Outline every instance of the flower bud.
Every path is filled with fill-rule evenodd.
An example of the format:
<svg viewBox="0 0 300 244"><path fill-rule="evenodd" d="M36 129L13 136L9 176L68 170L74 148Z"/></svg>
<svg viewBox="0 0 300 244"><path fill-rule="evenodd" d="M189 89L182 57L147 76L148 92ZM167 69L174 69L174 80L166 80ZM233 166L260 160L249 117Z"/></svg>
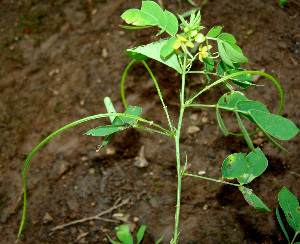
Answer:
<svg viewBox="0 0 300 244"><path fill-rule="evenodd" d="M195 37L197 34L198 33L197 30L195 30L191 32L191 37Z"/></svg>
<svg viewBox="0 0 300 244"><path fill-rule="evenodd" d="M189 27L184 27L184 31L185 33L189 32Z"/></svg>
<svg viewBox="0 0 300 244"><path fill-rule="evenodd" d="M205 41L205 36L201 33L197 34L197 36L195 37L195 41L199 43L201 43Z"/></svg>

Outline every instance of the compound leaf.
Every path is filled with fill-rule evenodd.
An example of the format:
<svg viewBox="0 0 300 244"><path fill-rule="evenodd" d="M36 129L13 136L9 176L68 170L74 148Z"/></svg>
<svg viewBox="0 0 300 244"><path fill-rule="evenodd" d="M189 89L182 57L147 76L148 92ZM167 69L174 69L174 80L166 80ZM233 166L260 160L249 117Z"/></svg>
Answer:
<svg viewBox="0 0 300 244"><path fill-rule="evenodd" d="M245 199L249 204L250 205L254 207L254 209L260 210L263 211L271 211L251 190L245 187L241 186L239 186L239 189L242 193Z"/></svg>
<svg viewBox="0 0 300 244"><path fill-rule="evenodd" d="M254 179L259 176L264 172L268 165L268 161L267 159L259 147L253 151L248 154L246 158L247 160L247 170L244 174L237 178L238 182L242 184L247 184L251 182Z"/></svg>
<svg viewBox="0 0 300 244"><path fill-rule="evenodd" d="M278 197L279 203L285 214L287 220L289 224L295 231L299 230L300 226L300 208L299 203L296 197L285 187L284 186L280 192L279 191Z"/></svg>
<svg viewBox="0 0 300 244"><path fill-rule="evenodd" d="M258 110L252 109L250 109L249 112L252 118L255 122L261 128L272 136L278 139L283 140L288 140L294 137L299 131L299 130L292 121L289 120L281 116L263 112Z"/></svg>
<svg viewBox="0 0 300 244"><path fill-rule="evenodd" d="M224 161L222 165L222 177L225 178L231 179L236 178L240 176L245 173L247 169L247 165L246 154L244 153L236 153L228 156Z"/></svg>

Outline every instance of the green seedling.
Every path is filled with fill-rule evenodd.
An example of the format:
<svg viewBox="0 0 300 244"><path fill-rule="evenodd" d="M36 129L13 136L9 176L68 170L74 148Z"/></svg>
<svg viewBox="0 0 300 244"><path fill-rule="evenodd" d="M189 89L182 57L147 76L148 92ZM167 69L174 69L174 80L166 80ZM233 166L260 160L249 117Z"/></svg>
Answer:
<svg viewBox="0 0 300 244"><path fill-rule="evenodd" d="M208 31L201 24L201 16L200 11L193 11L188 21L178 14L178 18L170 12L161 8L155 1L142 1L142 9L130 9L124 12L120 17L128 24L120 26L126 29L138 29L155 27L159 29L157 36L165 32L170 36L167 38L159 39L153 43L125 50L125 54L133 59L125 69L121 82L121 94L125 112L121 113L116 111L110 99L106 97L104 100L108 113L91 116L74 122L56 131L40 143L31 153L26 160L23 171L24 199L23 214L19 232L20 237L24 223L27 201L25 176L28 163L37 150L55 135L73 126L90 120L109 117L112 124L97 127L88 131L86 135L106 137L101 145L100 149L106 146L111 138L120 131L130 128L139 129L165 135L175 142L175 159L177 171L177 192L174 231L171 243L178 243L180 231L187 231L179 227L181 200L181 186L183 177L193 177L231 185L238 188L251 207L264 211L271 211L246 185L262 174L268 166L268 161L260 147L255 148L249 135L262 131L266 138L277 147L287 152L274 138L281 140L288 140L294 137L299 131L293 122L279 115L283 105L283 92L278 82L271 75L258 71L248 71L241 67L241 63L248 62L237 42L233 35L226 33L222 33L222 26L217 26ZM222 164L220 174L221 180L191 174L187 172L188 156L186 158L185 166L182 170L180 156L180 139L185 111L194 107L215 109L218 124L225 136L230 135L243 136L249 148L249 153L235 153L228 156ZM164 128L153 121L144 120L141 116L142 108L138 106L128 106L126 101L125 88L125 83L127 72L135 62L141 62L146 68L153 80L164 111L169 128ZM179 119L170 118L169 112L164 100L158 83L146 62L149 57L171 68L181 76L181 88L179 98ZM271 114L264 104L247 98L245 94L237 89L244 90L258 86L253 81L253 74L264 76L272 81L279 91L280 99L280 105L277 114ZM199 104L195 101L204 93L210 91L217 85L223 85L229 90L214 104ZM208 79L205 87L192 93L186 91L186 79L189 74L195 74L202 75ZM241 134L235 134L228 131L222 117L222 109L231 112L237 119L238 124L241 130ZM117 237L124 243L132 243L133 239L127 228L118 226L117 231ZM244 125L245 121L252 122L258 129L249 133ZM195 70L195 63L203 63L203 69ZM217 77L217 81L211 82L213 76ZM280 204L284 209L285 204L280 200ZM236 179L237 183L226 181ZM214 53L210 50L218 50ZM178 121L177 125L172 121ZM145 233L142 228L141 233Z"/></svg>
<svg viewBox="0 0 300 244"><path fill-rule="evenodd" d="M299 202L295 196L285 187L283 187L278 196L279 203L285 215L287 221L290 226L294 229L295 233L294 237L293 238L291 242L283 223L277 206L276 211L277 218L282 229L287 239L288 243L293 244L297 236L300 232L300 207ZM300 242L298 242L294 244L299 244Z"/></svg>
<svg viewBox="0 0 300 244"><path fill-rule="evenodd" d="M133 244L134 242L133 238L131 234L130 229L128 226L124 225L120 225L115 228L117 237L121 242L122 243L112 240L112 238L111 237L107 235L107 236L109 240L112 244ZM146 230L146 226L144 225L142 225L139 229L136 236L136 243L138 244L142 241ZM162 240L164 238L160 238L155 244L159 244Z"/></svg>
<svg viewBox="0 0 300 244"><path fill-rule="evenodd" d="M286 5L288 1L286 0L279 0L278 2L278 6L281 7L285 6Z"/></svg>

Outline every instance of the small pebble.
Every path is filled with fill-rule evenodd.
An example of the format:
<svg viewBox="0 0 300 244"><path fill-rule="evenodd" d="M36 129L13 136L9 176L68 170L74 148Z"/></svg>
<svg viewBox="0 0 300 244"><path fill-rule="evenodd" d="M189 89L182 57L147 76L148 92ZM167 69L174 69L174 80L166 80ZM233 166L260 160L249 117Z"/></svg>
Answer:
<svg viewBox="0 0 300 244"><path fill-rule="evenodd" d="M187 130L187 134L192 134L196 133L200 131L200 128L197 126L189 126Z"/></svg>

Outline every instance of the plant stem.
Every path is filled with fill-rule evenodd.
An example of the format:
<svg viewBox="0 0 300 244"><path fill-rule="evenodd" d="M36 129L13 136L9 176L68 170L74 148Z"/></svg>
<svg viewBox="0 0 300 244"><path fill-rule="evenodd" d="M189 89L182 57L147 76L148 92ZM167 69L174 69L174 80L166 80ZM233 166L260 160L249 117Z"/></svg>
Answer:
<svg viewBox="0 0 300 244"><path fill-rule="evenodd" d="M183 116L185 108L185 101L184 97L185 91L185 79L186 71L187 59L187 55L185 52L184 54L183 70L182 77L182 85L180 99L181 106L180 107L180 111L178 125L175 137L176 152L177 170L177 178L178 182L177 189L177 201L176 206L175 221L174 230L173 243L177 244L177 241L179 233L179 225L181 194L181 182L182 176L180 158L180 135L182 124Z"/></svg>
<svg viewBox="0 0 300 244"><path fill-rule="evenodd" d="M293 240L292 239L291 244L293 244L297 236L300 232L300 230L298 230L297 232L296 230Z"/></svg>

